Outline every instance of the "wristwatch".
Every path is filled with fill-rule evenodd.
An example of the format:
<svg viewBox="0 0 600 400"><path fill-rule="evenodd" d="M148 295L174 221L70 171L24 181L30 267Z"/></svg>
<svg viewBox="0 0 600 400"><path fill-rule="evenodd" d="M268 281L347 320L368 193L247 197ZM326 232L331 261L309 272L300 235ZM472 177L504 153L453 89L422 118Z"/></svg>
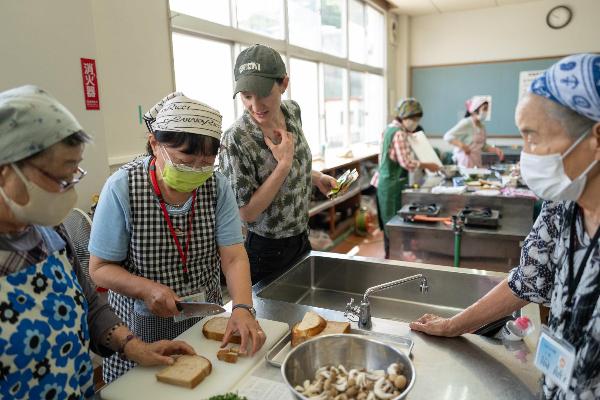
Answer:
<svg viewBox="0 0 600 400"><path fill-rule="evenodd" d="M241 304L237 304L232 307L232 311L238 308L242 308L245 309L249 312L250 312L254 319L255 317L256 319L256 311L253 306L245 304L239 303Z"/></svg>

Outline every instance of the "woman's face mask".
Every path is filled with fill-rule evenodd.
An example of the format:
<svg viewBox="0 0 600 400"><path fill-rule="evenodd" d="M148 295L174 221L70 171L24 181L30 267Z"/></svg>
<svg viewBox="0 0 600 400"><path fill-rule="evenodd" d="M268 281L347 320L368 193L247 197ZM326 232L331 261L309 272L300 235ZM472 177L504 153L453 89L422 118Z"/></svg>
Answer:
<svg viewBox="0 0 600 400"><path fill-rule="evenodd" d="M77 193L73 187L63 192L49 192L39 187L38 185L27 179L16 164L11 164L16 174L25 185L29 199L27 204L21 205L8 197L2 188L0 188L0 194L11 211L18 220L23 223L47 226L55 226L59 224L66 218L70 211L75 205L77 201Z"/></svg>
<svg viewBox="0 0 600 400"><path fill-rule="evenodd" d="M405 129L409 132L414 132L417 128L419 124L420 121L417 119L408 118L402 120L402 123Z"/></svg>
<svg viewBox="0 0 600 400"><path fill-rule="evenodd" d="M539 197L545 200L562 201L574 201L578 200L584 189L589 171L599 162L595 159L579 176L572 180L568 176L565 172L563 160L586 137L590 130L586 130L562 155L558 153L546 155L537 155L521 152L521 174L524 180L531 190Z"/></svg>
<svg viewBox="0 0 600 400"><path fill-rule="evenodd" d="M162 152L164 156L164 166L162 170L162 177L165 183L170 187L179 192L188 193L193 191L204 184L214 173L214 166L209 166L197 168L182 164L174 164L165 148L160 146Z"/></svg>

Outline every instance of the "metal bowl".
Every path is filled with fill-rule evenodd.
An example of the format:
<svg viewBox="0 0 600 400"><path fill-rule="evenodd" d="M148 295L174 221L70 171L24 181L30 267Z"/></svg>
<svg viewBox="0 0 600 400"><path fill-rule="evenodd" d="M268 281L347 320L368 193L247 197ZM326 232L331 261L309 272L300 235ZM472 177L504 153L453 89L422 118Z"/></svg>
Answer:
<svg viewBox="0 0 600 400"><path fill-rule="evenodd" d="M293 388L297 385L301 385L306 379L311 380L315 379L315 372L321 367L331 365L336 366L340 364L344 365L347 369L362 368L369 370L386 370L391 363L400 363L404 365L404 374L407 379L407 385L403 392L392 400L404 399L410 391L415 382L415 371L412 361L402 352L387 344L357 334L332 334L318 337L305 342L292 349L285 358L281 367L281 373L286 384L292 393L299 399L308 399Z"/></svg>

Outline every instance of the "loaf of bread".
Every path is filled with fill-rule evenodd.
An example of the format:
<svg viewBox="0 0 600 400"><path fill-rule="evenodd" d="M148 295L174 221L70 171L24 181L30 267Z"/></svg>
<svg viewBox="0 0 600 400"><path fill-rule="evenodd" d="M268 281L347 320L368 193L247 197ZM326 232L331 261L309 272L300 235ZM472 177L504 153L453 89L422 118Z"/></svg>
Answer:
<svg viewBox="0 0 600 400"><path fill-rule="evenodd" d="M156 374L157 381L189 388L194 388L208 376L212 370L212 366L209 360L204 357L197 355L180 355L175 361L175 363L165 368Z"/></svg>
<svg viewBox="0 0 600 400"><path fill-rule="evenodd" d="M206 322L203 326L202 331L204 336L208 339L219 341L222 341L230 318L224 317L215 317ZM241 344L241 336L237 333L236 333L230 337L229 343Z"/></svg>

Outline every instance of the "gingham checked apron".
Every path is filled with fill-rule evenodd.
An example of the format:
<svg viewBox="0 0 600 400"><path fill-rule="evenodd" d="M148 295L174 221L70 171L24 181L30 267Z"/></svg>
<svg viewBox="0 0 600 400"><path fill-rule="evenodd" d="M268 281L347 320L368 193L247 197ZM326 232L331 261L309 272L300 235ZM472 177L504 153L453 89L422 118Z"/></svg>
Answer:
<svg viewBox="0 0 600 400"><path fill-rule="evenodd" d="M180 255L170 233L144 164L148 159L140 159L121 167L128 171L132 234L128 256L124 264L129 272L163 284L171 288L179 296L185 296L196 293L203 287L206 291L206 301L222 304L222 296L220 286L220 261L215 236L216 183L214 176L197 189L197 193L192 233L187 258L190 281L189 285L185 283ZM172 318L145 315L134 309L134 299L121 295L109 290L108 298L110 304L118 315L138 337L147 342L173 339L198 322L201 318L194 318L175 323ZM134 366L133 362L122 360L115 354L103 360L103 377L105 382L110 382L118 377ZM183 233L178 239L184 242L187 231L188 215L169 215L176 230Z"/></svg>

